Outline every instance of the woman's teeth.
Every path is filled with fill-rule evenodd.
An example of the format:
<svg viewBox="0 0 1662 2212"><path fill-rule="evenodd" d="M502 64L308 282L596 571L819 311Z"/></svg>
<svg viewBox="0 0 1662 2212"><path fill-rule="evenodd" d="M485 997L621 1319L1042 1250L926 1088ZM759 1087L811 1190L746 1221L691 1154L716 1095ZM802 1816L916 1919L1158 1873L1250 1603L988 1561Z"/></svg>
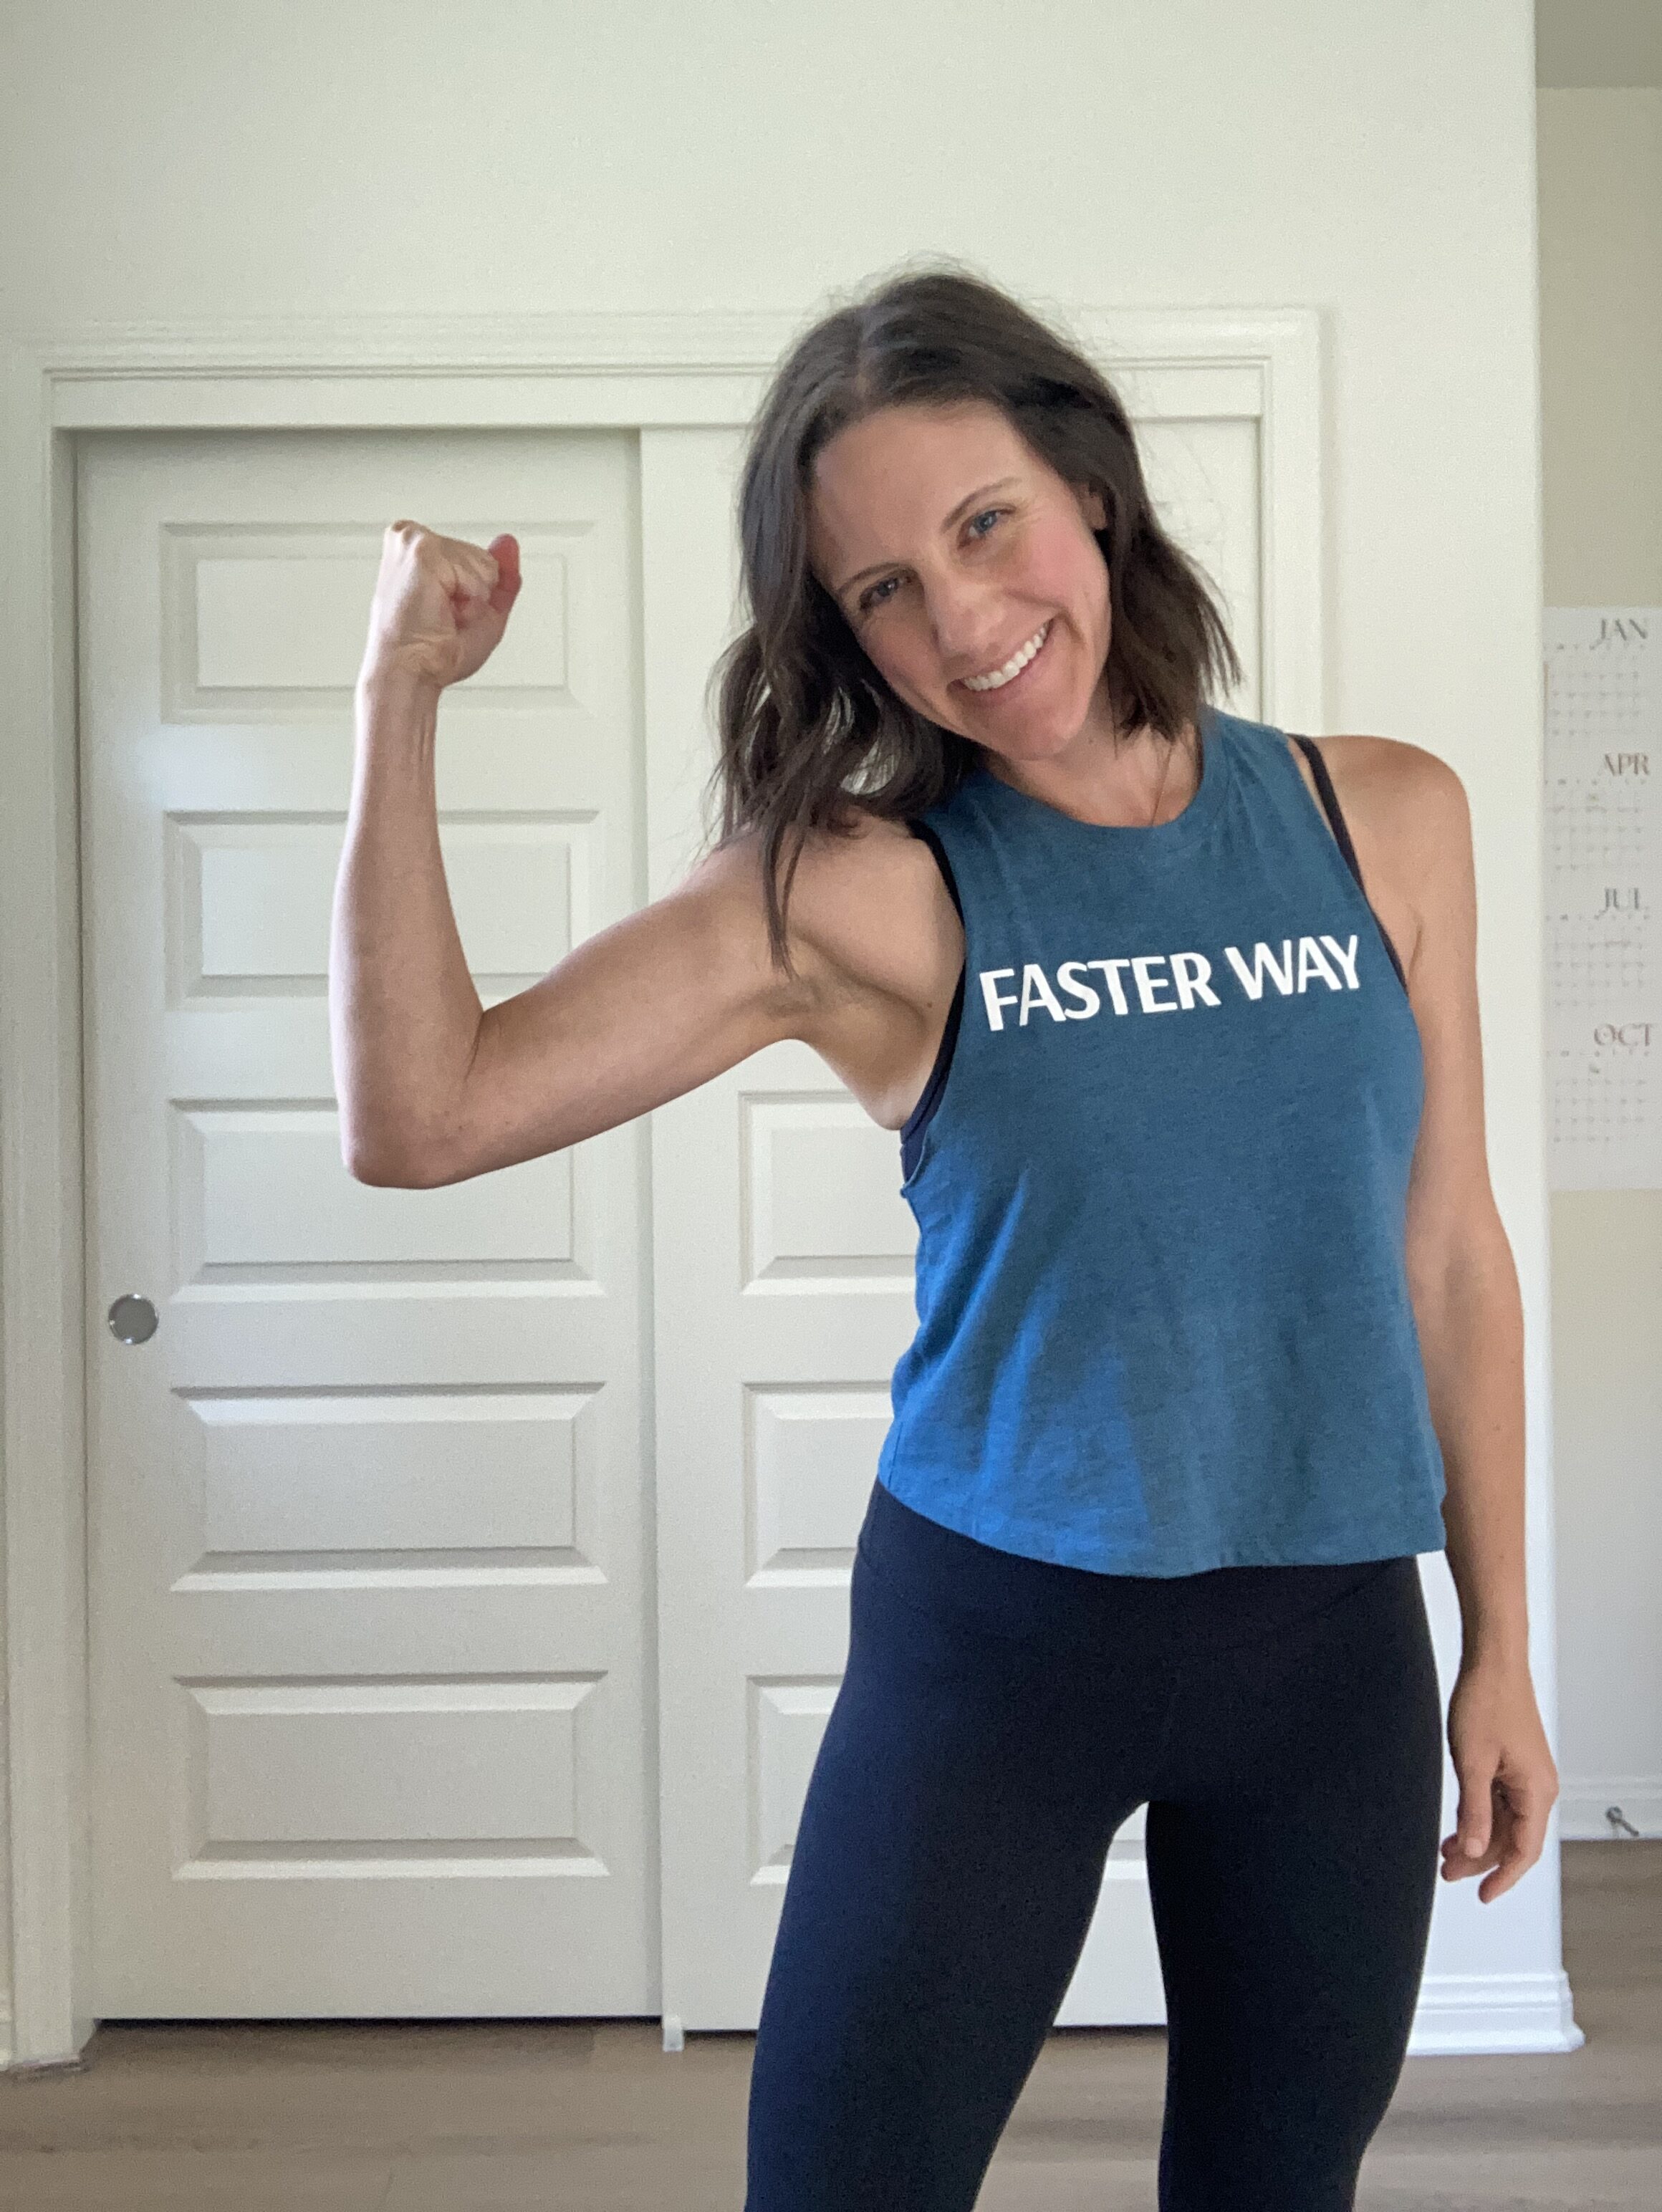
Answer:
<svg viewBox="0 0 1662 2212"><path fill-rule="evenodd" d="M1050 625L1049 621L1001 668L985 676L963 679L966 689L979 692L996 690L1013 680L1034 658L1044 641Z"/></svg>

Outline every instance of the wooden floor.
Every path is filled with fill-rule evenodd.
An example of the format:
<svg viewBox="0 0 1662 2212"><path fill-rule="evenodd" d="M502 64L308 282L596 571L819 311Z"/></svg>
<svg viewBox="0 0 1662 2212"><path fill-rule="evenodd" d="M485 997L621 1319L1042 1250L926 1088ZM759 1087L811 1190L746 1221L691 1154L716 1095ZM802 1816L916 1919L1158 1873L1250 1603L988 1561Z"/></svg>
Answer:
<svg viewBox="0 0 1662 2212"><path fill-rule="evenodd" d="M691 2036L681 2054L664 2055L657 2022L586 2023L112 2025L97 2032L79 2068L0 2075L0 2206L7 2212L741 2212L745 2106L753 2039L746 2034ZM1565 1955L1586 2046L1565 2056L1411 2059L1363 2167L1358 2212L1658 2212L1662 2206L1662 1841L1565 1845ZM1070 2030L1052 2036L1019 2102L981 2194L981 2212L1153 2212L1165 2058L1164 2030Z"/></svg>

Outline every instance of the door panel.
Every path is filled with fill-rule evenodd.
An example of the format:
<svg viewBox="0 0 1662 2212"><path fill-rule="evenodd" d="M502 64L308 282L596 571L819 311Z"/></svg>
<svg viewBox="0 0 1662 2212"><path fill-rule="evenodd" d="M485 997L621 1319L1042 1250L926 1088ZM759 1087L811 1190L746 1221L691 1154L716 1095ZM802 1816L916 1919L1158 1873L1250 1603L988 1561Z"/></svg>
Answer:
<svg viewBox="0 0 1662 2212"><path fill-rule="evenodd" d="M470 969L487 1005L525 986L644 896L644 799L637 650L638 459L632 434L398 433L113 437L84 444L79 481L91 1345L89 1514L97 2014L103 2017L636 2014L657 2010L656 1790L643 1408L647 1127L640 1123L502 1172L426 1192L365 1187L342 1164L326 1003L330 915L353 761L353 692L386 520L405 514L478 543L507 528L521 539L526 583L502 650L441 703L436 774L445 868ZM120 1292L149 1298L159 1319L148 1341L119 1343L101 1319Z"/></svg>

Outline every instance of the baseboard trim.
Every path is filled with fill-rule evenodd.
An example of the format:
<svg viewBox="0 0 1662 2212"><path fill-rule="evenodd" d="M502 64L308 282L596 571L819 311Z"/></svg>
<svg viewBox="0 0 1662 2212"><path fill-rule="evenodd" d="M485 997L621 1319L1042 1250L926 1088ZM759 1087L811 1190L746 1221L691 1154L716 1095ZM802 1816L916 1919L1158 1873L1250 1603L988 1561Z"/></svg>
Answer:
<svg viewBox="0 0 1662 2212"><path fill-rule="evenodd" d="M1560 1838L1566 1840L1634 1840L1606 1820L1606 1808L1615 1805L1643 1838L1662 1838L1662 1778L1627 1775L1562 1781L1556 1809Z"/></svg>
<svg viewBox="0 0 1662 2212"><path fill-rule="evenodd" d="M1494 1976L1459 1975L1428 1976L1423 1982L1408 2051L1409 2057L1572 2051L1584 2045L1585 2034L1574 2022L1568 1978L1562 1972ZM13 2066L10 2006L0 2001L0 2070L19 2070Z"/></svg>
<svg viewBox="0 0 1662 2212"><path fill-rule="evenodd" d="M1562 1970L1512 1974L1428 1975L1423 1979L1408 2052L1409 2057L1573 2051L1583 2045L1586 2035L1574 2023L1568 1978Z"/></svg>

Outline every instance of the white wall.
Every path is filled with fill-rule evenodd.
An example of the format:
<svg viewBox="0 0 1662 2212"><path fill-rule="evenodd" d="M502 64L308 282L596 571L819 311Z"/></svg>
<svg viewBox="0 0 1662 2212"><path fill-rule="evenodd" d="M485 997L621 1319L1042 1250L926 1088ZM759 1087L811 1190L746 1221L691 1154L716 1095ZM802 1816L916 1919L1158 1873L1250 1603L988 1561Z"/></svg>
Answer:
<svg viewBox="0 0 1662 2212"><path fill-rule="evenodd" d="M1560 1759L1563 1834L1609 1836L1604 1809L1615 1802L1645 1835L1662 1834L1662 1192L1554 1194L1551 1217L1562 1720ZM1543 433L1546 603L1662 605L1662 246L1655 216L1662 200L1662 88L1543 89L1539 113ZM1654 23L1648 73L1662 80L1662 22Z"/></svg>
<svg viewBox="0 0 1662 2212"><path fill-rule="evenodd" d="M1548 1496L1548 1270L1541 1106L1538 492L1533 46L1528 1L1286 0L1034 0L1017 16L1004 0L503 1L464 12L429 0L289 0L283 8L37 0L9 10L0 173L14 216L0 238L0 317L15 331L64 320L714 306L811 311L828 289L927 248L955 251L1036 301L1318 305L1328 325L1329 730L1380 732L1424 744L1456 764L1473 797L1482 918L1480 955L1494 1176L1525 1295L1537 1558ZM1440 1895L1432 1970L1502 1973L1556 1967L1556 1896L1548 1869L1494 1908L1477 1907L1472 1882ZM1550 1589L1537 1593L1537 1677L1551 1711Z"/></svg>

